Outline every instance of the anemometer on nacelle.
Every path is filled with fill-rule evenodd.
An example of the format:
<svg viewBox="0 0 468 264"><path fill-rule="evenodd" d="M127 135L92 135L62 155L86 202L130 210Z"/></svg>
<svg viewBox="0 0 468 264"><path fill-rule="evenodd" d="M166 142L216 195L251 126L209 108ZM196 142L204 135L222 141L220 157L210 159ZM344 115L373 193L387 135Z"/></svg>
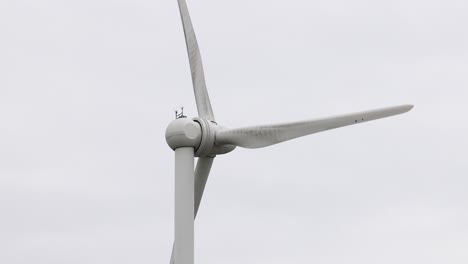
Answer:
<svg viewBox="0 0 468 264"><path fill-rule="evenodd" d="M186 117L183 112L184 108L185 107L181 106L179 107L174 110L175 114L175 118L177 119L182 118L186 118Z"/></svg>

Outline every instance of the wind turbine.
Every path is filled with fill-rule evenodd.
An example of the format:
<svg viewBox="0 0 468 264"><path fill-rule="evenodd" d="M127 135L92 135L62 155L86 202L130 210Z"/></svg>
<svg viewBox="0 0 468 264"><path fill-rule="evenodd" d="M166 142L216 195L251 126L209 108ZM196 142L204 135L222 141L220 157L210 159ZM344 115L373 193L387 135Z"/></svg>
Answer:
<svg viewBox="0 0 468 264"><path fill-rule="evenodd" d="M232 151L237 147L250 148L261 148L311 134L337 128L361 123L404 113L412 109L413 105L403 105L316 119L287 123L255 126L231 129L219 126L215 119L206 87L201 57L198 45L185 0L178 0L188 54L197 109L199 117L188 119L181 113L176 111L176 119L168 125L165 136L168 144L175 152L175 239L170 264L194 264L194 220L197 214L209 173L216 155L225 154ZM194 171L194 157L198 157L196 168Z"/></svg>

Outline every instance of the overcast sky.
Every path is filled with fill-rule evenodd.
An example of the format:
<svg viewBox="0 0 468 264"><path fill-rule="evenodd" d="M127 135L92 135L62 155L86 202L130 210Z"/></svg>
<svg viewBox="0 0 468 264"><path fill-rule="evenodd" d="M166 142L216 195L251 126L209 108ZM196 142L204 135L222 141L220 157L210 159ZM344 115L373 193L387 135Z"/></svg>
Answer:
<svg viewBox="0 0 468 264"><path fill-rule="evenodd" d="M464 264L468 262L468 119L468 2L464 0L341 0L315 1L239 0L233 1L187 0L203 57L208 88L218 124L230 127L299 120L402 104L414 104L415 108L407 114L317 134L259 150L238 149L216 159L196 223L196 263L213 264L356 263L438 263ZM86 0L80 1L38 0L8 0L0 2L0 264L93 264L168 263L173 239L173 152L166 144L164 134L167 124L174 118L173 109L183 103L186 115L194 117L196 112L183 33L176 0Z"/></svg>

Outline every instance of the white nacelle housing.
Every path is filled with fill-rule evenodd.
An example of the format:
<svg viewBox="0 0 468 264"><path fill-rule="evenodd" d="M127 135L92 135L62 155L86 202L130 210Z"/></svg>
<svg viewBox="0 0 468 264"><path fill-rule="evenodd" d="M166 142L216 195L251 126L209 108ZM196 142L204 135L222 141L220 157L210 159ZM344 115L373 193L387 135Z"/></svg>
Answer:
<svg viewBox="0 0 468 264"><path fill-rule="evenodd" d="M181 147L192 147L196 149L199 147L201 140L202 134L200 125L192 120L187 118L179 118L171 122L168 126L165 134L166 140L169 146L174 150Z"/></svg>

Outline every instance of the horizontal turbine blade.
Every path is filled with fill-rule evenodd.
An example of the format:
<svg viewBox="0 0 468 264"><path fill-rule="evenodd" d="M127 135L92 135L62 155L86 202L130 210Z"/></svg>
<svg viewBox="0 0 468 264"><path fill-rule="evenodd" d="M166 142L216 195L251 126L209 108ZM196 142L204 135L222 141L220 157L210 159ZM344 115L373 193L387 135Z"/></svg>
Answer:
<svg viewBox="0 0 468 264"><path fill-rule="evenodd" d="M186 43L190 66L193 86L197 108L199 116L200 117L211 121L215 121L213 112L207 90L205 80L204 73L201 56L195 33L192 24L190 16L188 10L187 5L185 0L178 0L179 8L183 26Z"/></svg>
<svg viewBox="0 0 468 264"><path fill-rule="evenodd" d="M300 137L319 132L345 126L352 125L400 114L407 112L413 108L413 105L402 105L400 106L390 107L367 111L347 114L343 115L325 118L288 123L281 124L267 125L249 127L233 129L222 129L217 132L215 143L219 145L233 145L246 148L259 148L268 146Z"/></svg>

